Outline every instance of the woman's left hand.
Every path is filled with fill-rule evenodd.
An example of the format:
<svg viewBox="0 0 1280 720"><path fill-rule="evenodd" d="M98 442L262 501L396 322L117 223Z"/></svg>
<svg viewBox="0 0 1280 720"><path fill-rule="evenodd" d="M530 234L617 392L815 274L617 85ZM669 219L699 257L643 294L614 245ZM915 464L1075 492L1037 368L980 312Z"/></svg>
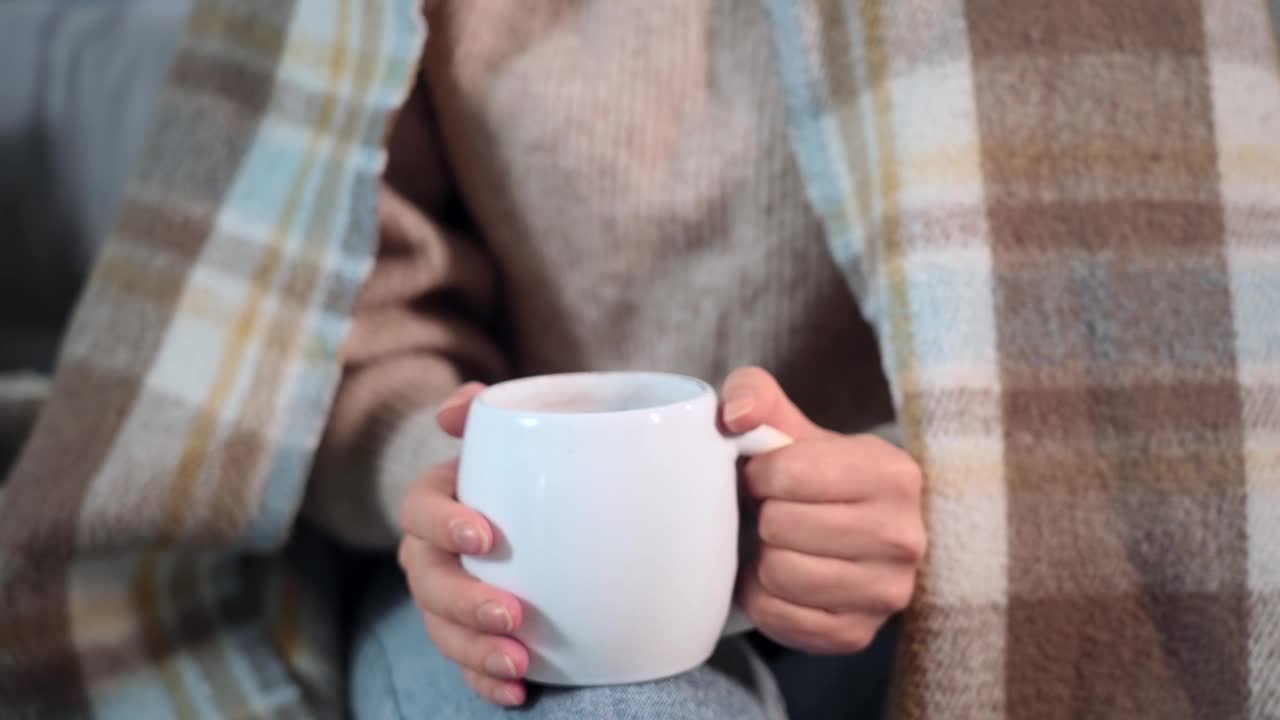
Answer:
<svg viewBox="0 0 1280 720"><path fill-rule="evenodd" d="M722 423L732 432L747 432L762 424L770 424L796 440L791 446L751 459L745 467L746 490L760 501L757 524L760 546L754 565L743 572L738 591L743 608L761 632L783 645L811 653L838 654L860 651L869 645L885 620L908 605L913 595L916 571L927 546L921 505L922 471L909 454L872 435L840 435L816 426L789 400L771 374L758 368L736 370L723 385Z"/></svg>

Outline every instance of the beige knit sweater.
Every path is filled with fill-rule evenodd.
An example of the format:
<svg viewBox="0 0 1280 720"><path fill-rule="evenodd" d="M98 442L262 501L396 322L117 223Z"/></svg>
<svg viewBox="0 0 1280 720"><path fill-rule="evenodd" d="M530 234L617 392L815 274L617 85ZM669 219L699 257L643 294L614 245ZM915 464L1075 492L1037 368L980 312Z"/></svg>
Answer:
<svg viewBox="0 0 1280 720"><path fill-rule="evenodd" d="M360 301L346 351L347 368L311 485L307 512L347 542L375 547L393 542L398 505L407 485L429 465L452 457L457 448L435 428L433 406L462 380L575 370L637 368L682 372L717 382L738 365L759 364L773 371L798 404L822 425L845 431L865 430L891 419L892 412L875 347L806 201L786 132L785 113L763 7L735 0L656 0L640 4L604 0L444 0L427 6L429 33L419 87L401 113L391 139L387 184L381 203L381 253Z"/></svg>

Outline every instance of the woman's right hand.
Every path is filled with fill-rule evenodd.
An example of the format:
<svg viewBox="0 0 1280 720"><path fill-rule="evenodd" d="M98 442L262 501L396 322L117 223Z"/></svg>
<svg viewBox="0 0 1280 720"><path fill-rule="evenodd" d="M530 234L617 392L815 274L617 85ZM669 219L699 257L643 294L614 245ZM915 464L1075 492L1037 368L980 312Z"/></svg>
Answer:
<svg viewBox="0 0 1280 720"><path fill-rule="evenodd" d="M498 705L511 706L523 704L526 690L520 679L528 669L528 650L510 635L522 622L522 608L516 596L478 581L463 570L459 562L459 554L482 555L492 551L494 532L482 515L456 501L457 461L431 468L407 493L400 512L403 535L398 557L413 596L424 617L427 633L440 652L460 666L469 685L483 698ZM455 437L461 437L471 402L483 386L473 382L460 388L442 406L437 420L444 431Z"/></svg>

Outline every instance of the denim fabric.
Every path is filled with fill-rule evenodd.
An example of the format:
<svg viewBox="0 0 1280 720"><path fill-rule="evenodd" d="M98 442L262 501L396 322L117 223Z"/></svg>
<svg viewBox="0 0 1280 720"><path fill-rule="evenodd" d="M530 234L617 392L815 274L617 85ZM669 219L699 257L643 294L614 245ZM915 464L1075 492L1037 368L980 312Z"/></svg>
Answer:
<svg viewBox="0 0 1280 720"><path fill-rule="evenodd" d="M778 693L768 670L743 640L724 642L710 663L685 674L653 682L630 685L583 688L532 687L527 705L519 710L503 710L480 699L465 685L460 670L435 650L426 635L420 615L401 579L390 575L381 579L361 614L352 651L350 667L351 710L354 720L483 720L511 717L539 720L785 720Z"/></svg>

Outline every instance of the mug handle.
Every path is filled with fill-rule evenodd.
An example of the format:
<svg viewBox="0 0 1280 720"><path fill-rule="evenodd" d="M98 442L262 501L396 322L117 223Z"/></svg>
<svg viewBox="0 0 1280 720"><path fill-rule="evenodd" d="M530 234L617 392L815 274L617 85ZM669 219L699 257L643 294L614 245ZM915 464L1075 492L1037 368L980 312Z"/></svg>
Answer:
<svg viewBox="0 0 1280 720"><path fill-rule="evenodd" d="M794 442L793 438L769 425L762 425L751 431L729 438L742 456L752 456L768 453L790 445ZM753 630L754 625L735 600L731 608L721 636L741 634Z"/></svg>

